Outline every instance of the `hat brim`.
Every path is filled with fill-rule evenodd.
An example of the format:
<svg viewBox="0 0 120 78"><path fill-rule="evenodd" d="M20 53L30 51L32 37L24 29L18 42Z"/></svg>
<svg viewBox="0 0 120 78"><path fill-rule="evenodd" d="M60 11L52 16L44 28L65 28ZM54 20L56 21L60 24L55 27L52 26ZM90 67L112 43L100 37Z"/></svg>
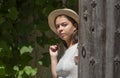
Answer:
<svg viewBox="0 0 120 78"><path fill-rule="evenodd" d="M54 33L58 34L55 26L55 21L56 17L63 14L68 16L72 18L78 23L79 23L79 18L78 14L74 11L70 9L65 9L67 8L63 9L58 9L51 12L48 17L48 23L51 29Z"/></svg>

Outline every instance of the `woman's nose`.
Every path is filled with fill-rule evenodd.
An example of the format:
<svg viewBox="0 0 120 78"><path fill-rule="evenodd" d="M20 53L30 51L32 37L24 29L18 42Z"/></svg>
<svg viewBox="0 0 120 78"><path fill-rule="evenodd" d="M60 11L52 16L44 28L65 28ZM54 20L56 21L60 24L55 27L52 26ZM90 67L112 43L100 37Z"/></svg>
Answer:
<svg viewBox="0 0 120 78"><path fill-rule="evenodd" d="M58 27L58 32L62 32L63 31L63 27L60 25L59 29Z"/></svg>

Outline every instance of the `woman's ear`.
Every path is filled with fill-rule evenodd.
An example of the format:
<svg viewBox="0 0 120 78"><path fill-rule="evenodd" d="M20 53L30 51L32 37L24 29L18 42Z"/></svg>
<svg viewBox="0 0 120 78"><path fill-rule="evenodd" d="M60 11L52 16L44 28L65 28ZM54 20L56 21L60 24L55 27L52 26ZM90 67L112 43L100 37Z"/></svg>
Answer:
<svg viewBox="0 0 120 78"><path fill-rule="evenodd" d="M75 23L73 24L76 29L77 31L78 29L78 25L79 24Z"/></svg>
<svg viewBox="0 0 120 78"><path fill-rule="evenodd" d="M74 31L75 32L77 30L75 26Z"/></svg>

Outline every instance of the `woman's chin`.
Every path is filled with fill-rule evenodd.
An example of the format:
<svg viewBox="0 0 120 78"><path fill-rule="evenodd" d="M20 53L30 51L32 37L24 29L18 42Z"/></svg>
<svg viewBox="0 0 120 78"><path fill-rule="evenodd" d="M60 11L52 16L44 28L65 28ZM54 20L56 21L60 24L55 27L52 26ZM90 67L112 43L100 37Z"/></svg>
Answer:
<svg viewBox="0 0 120 78"><path fill-rule="evenodd" d="M68 39L65 37L61 37L62 40L66 41Z"/></svg>

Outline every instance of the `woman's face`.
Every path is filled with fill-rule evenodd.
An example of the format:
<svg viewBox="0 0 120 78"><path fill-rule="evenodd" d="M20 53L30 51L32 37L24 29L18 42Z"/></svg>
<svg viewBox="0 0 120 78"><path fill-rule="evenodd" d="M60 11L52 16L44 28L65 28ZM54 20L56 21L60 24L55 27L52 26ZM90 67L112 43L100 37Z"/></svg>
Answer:
<svg viewBox="0 0 120 78"><path fill-rule="evenodd" d="M56 18L56 22L54 23L56 23L56 27L59 37L63 40L67 41L71 40L73 33L76 29L75 25L74 27L72 23L72 22L68 20L65 16L59 16Z"/></svg>

